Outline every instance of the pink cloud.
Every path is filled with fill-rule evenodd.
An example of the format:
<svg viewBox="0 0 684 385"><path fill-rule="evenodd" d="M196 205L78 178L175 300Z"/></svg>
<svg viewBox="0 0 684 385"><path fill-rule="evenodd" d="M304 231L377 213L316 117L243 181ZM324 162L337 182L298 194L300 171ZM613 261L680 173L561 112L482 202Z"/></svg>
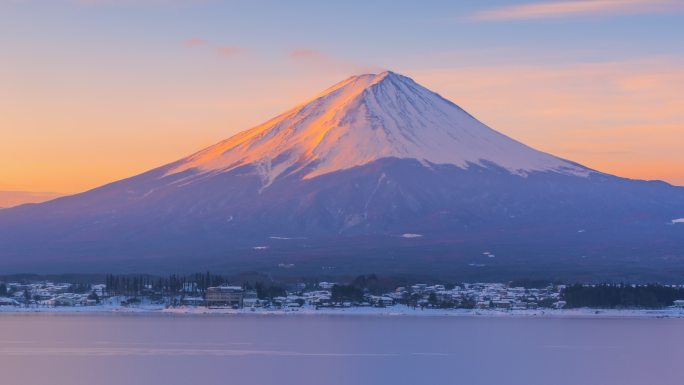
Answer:
<svg viewBox="0 0 684 385"><path fill-rule="evenodd" d="M246 51L243 47L236 45L225 45L216 48L216 51L219 55L227 57L231 57L236 56L242 54Z"/></svg>
<svg viewBox="0 0 684 385"><path fill-rule="evenodd" d="M187 47L191 47L202 46L208 44L208 41L204 39L200 38L190 38L183 41L183 45Z"/></svg>
<svg viewBox="0 0 684 385"><path fill-rule="evenodd" d="M595 15L633 14L647 12L667 12L677 10L684 10L684 3L678 0L579 0L577 1L563 1L531 3L494 8L473 14L469 19L481 21L503 21L560 18Z"/></svg>

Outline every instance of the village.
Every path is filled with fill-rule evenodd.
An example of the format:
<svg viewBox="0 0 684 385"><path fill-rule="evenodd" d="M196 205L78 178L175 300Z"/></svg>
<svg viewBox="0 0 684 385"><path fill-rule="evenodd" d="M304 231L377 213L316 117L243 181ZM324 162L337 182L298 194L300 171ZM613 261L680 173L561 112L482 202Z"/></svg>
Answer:
<svg viewBox="0 0 684 385"><path fill-rule="evenodd" d="M14 282L0 283L0 306L31 307L73 307L110 305L133 306L148 303L170 307L187 306L204 306L210 308L269 308L273 309L309 307L315 308L384 307L402 304L423 308L534 309L539 307L562 308L565 304L560 297L564 285L552 285L539 289L535 288L513 287L503 283L467 283L449 286L441 284L430 285L422 283L398 287L393 291L374 295L350 285L344 285L331 282L320 282L316 284L291 284L278 295L265 295L252 288L236 285L223 285L208 287L200 294L195 283L185 283L174 296L154 290L150 286L132 296L109 292L105 284L76 284L42 281L26 283Z"/></svg>
<svg viewBox="0 0 684 385"><path fill-rule="evenodd" d="M202 289L194 282L185 282L172 293L154 289L153 285L144 284L142 289L133 293L124 293L113 290L105 284L88 284L56 283L48 281L34 282L0 282L0 307L29 308L38 309L78 307L107 308L113 307L130 308L149 306L168 308L194 307L239 309L294 310L302 308L321 309L377 307L384 308L399 305L423 309L495 309L500 311L515 310L562 309L567 305L564 295L567 285L553 284L540 288L529 288L502 283L464 283L451 285L418 283L408 286L401 286L392 291L375 294L353 285L322 281L314 284L297 283L279 287L220 284ZM668 301L669 308L684 308L684 299ZM678 291L683 286L670 286ZM591 284L582 287L596 287Z"/></svg>

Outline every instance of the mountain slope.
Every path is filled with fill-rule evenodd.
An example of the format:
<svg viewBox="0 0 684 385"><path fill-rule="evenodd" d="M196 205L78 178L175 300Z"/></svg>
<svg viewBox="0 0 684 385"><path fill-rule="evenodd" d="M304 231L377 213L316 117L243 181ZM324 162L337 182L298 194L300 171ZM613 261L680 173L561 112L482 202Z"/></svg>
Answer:
<svg viewBox="0 0 684 385"><path fill-rule="evenodd" d="M387 157L416 159L425 164L452 164L462 168L475 164L492 163L522 175L531 171L553 171L586 175L587 169L544 153L534 150L487 127L454 104L403 76L388 71L377 75L370 74L352 77L330 88L312 100L272 120L182 160L168 171L166 175L193 169L203 172L225 171L247 164L255 164L267 185L282 173L309 167L304 179L358 166Z"/></svg>
<svg viewBox="0 0 684 385"><path fill-rule="evenodd" d="M167 271L211 269L229 271L256 269L277 274L300 274L382 272L444 275L452 278L541 276L617 276L670 277L668 271L684 270L684 226L671 220L684 217L684 189L661 182L634 181L605 174L532 149L485 126L455 105L405 77L389 73L351 77L314 98L268 122L169 165L80 194L40 204L0 211L0 267L12 271Z"/></svg>
<svg viewBox="0 0 684 385"><path fill-rule="evenodd" d="M0 208L7 208L28 203L40 203L62 196L63 194L48 192L12 191L0 191Z"/></svg>

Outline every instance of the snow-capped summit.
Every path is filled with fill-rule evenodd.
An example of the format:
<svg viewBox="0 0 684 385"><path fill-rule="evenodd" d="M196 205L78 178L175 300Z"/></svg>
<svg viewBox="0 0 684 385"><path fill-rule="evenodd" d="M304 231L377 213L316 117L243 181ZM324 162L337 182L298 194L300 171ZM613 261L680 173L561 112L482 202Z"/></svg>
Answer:
<svg viewBox="0 0 684 385"><path fill-rule="evenodd" d="M387 71L377 74L367 74L351 77L331 87L311 100L263 124L243 132L180 161L167 171L167 175L193 169L204 172L227 171L246 164L256 164L266 186L282 174L306 169L303 178L309 178L366 164L384 158L416 159L424 164L449 164L464 168L469 166L494 164L520 175L535 171L552 171L577 175L587 175L589 170L575 164L533 149L486 126L456 105L404 76Z"/></svg>
<svg viewBox="0 0 684 385"><path fill-rule="evenodd" d="M7 272L120 271L212 271L222 272L263 271L276 275L286 264L288 273L303 276L334 273L348 275L375 273L438 275L458 279L473 273L477 279L532 276L587 277L590 272L619 275L647 267L652 271L684 270L684 227L675 224L684 216L684 188L655 181L635 181L601 173L533 149L487 127L454 104L403 76L385 72L355 76L335 85L310 100L265 123L176 162L83 193L43 203L0 210L0 270ZM484 264L482 250L496 250L489 254Z"/></svg>

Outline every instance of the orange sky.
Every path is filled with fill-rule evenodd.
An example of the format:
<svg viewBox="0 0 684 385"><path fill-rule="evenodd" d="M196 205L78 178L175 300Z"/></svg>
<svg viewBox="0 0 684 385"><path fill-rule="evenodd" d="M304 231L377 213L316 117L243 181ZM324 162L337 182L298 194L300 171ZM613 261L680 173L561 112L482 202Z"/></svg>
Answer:
<svg viewBox="0 0 684 385"><path fill-rule="evenodd" d="M212 84L202 82L165 85L163 79L137 83L136 87L116 85L116 78L106 83L89 84L74 78L68 92L62 85L53 85L38 92L24 88L14 103L3 102L0 108L0 126L14 128L4 133L0 153L1 190L77 192L135 174L179 158L268 119L320 91L342 77L342 71L323 72L315 76L287 79L262 77L253 81L227 78ZM684 67L670 57L646 60L563 66L503 66L450 69L422 69L402 71L419 82L449 98L489 125L530 145L603 171L634 178L663 179L684 186L684 96L681 91L684 80Z"/></svg>
<svg viewBox="0 0 684 385"><path fill-rule="evenodd" d="M0 34L0 173L0 190L48 191L74 194L175 160L267 120L352 74L389 69L404 74L455 102L493 128L537 148L606 172L633 178L660 179L684 186L684 50L680 41L681 22L663 12L674 2L660 1L654 10L644 1L614 2L591 15L592 7L568 10L565 3L539 10L523 3L510 13L505 7L479 10L397 7L383 10L390 15L381 21L368 15L357 15L356 33L341 34L323 18L303 17L300 10L276 9L269 15L258 9L241 10L266 19L264 30L246 30L239 15L231 23L218 17L216 7L234 7L225 2L186 2L163 8L162 1L137 5L131 0L123 9L110 2L84 2L61 0L52 8L28 0L21 2L0 2L0 23L9 33ZM639 31L628 14L646 10L654 14L639 16L649 27ZM290 12L296 23L281 24L280 14ZM323 14L336 4L306 11ZM409 20L418 27L408 31Z"/></svg>

